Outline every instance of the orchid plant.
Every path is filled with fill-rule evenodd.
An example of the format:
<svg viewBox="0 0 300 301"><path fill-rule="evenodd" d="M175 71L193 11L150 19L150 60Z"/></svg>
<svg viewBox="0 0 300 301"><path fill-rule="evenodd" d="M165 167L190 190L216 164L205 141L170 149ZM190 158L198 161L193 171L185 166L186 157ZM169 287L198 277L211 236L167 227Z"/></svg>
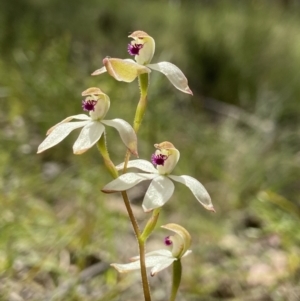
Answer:
<svg viewBox="0 0 300 301"><path fill-rule="evenodd" d="M69 116L48 130L46 139L38 146L38 154L58 144L74 130L78 128L83 128L73 146L73 154L82 154L96 144L104 160L104 163L114 180L104 186L102 191L106 193L121 192L137 241L139 249L139 255L131 258L131 263L124 264L114 263L110 265L121 273L140 270L145 301L151 301L147 268L151 268L150 275L152 276L171 265L173 266L173 272L171 292L169 300L175 300L181 279L181 259L190 254L191 236L185 228L175 223L171 223L161 227L175 233L174 235L165 237L166 246L172 246L172 250L163 249L145 253L145 243L154 230L158 221L160 210L171 197L175 189L173 181L184 184L192 193L197 200L208 210L214 212L214 208L208 193L202 184L196 179L187 175L178 176L171 174L179 161L180 153L171 142L166 141L155 145L155 151L151 158L151 162L142 159L130 160L131 154L138 156L137 143L137 136L147 105L147 100L150 72L154 70L163 73L176 88L185 93L192 95L187 79L181 70L173 64L168 62L151 63L155 50L155 42L153 38L143 31L135 31L128 37L132 39L127 48L128 53L134 57L135 61L131 59L107 58L103 59L104 66L91 74L97 76L106 72L117 80L130 83L138 77L140 92L140 99L137 106L132 127L128 122L118 118L110 120L104 119L110 107L110 98L98 88L93 87L83 91L82 109L89 113ZM145 180L151 180L150 185L144 197L142 207L146 213L152 214L142 231L135 217L126 191ZM118 131L122 141L127 149L124 162L118 165L114 164L110 158L107 148L105 130L105 126L111 126ZM142 170L144 172L126 172L130 167ZM79 121L70 122L74 119Z"/></svg>

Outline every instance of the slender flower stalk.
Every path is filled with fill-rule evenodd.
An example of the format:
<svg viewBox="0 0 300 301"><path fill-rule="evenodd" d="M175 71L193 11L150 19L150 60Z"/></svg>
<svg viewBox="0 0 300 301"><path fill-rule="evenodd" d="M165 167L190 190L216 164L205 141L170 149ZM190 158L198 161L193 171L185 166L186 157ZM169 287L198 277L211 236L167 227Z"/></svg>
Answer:
<svg viewBox="0 0 300 301"><path fill-rule="evenodd" d="M148 74L143 74L139 76L139 77L140 99L136 109L136 111L133 123L133 128L136 134L137 135L143 119L146 110L147 104L147 98L149 82L149 78ZM125 157L124 162L123 174L125 173L127 169L127 165L130 158L131 154L128 150Z"/></svg>
<svg viewBox="0 0 300 301"><path fill-rule="evenodd" d="M146 110L147 104L147 97L149 82L149 77L147 73L139 75L140 99L136 109L133 125L134 130L137 135L141 124ZM140 258L139 258L141 270L141 275L145 301L151 301L151 297L147 273L146 269L145 256L145 246L147 237L146 237L139 233L137 238L139 249ZM131 154L129 151L127 151L124 163L123 174L127 171L127 165L129 161ZM156 224L159 214L156 214L157 218L151 218L147 225L150 223L153 227L148 231L150 235L154 228ZM146 226L145 230L148 227ZM130 207L130 202L129 205Z"/></svg>
<svg viewBox="0 0 300 301"><path fill-rule="evenodd" d="M126 209L137 239L139 250L140 257L141 275L145 301L151 301L151 298L146 269L145 258L145 241L140 239L141 235L141 232L138 224L132 210L128 196L126 191L121 193ZM115 166L111 160L107 149L105 135L102 135L100 139L97 144L99 151L103 158L106 167L114 179L118 177L118 172Z"/></svg>
<svg viewBox="0 0 300 301"><path fill-rule="evenodd" d="M151 295L150 290L147 273L146 267L146 263L145 259L146 255L145 248L145 241L141 240L140 237L141 237L140 234L138 240L139 252L140 256L139 261L141 269L141 274L143 289L145 301L151 301Z"/></svg>
<svg viewBox="0 0 300 301"><path fill-rule="evenodd" d="M137 133L139 129L141 124L146 110L147 104L147 98L149 82L149 76L146 72L146 74L142 74L138 76L139 80L140 94L140 99L136 110L133 127L136 133Z"/></svg>
<svg viewBox="0 0 300 301"><path fill-rule="evenodd" d="M104 135L102 135L100 139L97 143L97 146L99 151L102 156L106 167L114 179L118 177L118 171L115 166L111 160L107 149L106 142L106 136Z"/></svg>
<svg viewBox="0 0 300 301"><path fill-rule="evenodd" d="M139 261L141 269L141 273L142 283L145 301L151 301L151 297L148 279L146 268L145 257L145 245L147 237L141 234L141 232L134 216L132 210L126 191L123 191L122 194L123 200L132 224L134 229L138 244L140 257L139 256ZM137 134L143 119L145 112L147 104L147 99L148 85L149 79L148 74L143 74L139 76L140 98L136 111L133 124L135 133ZM122 174L126 173L127 167L131 154L128 149L125 156L124 163ZM152 220L151 227L148 231L149 235L153 230L156 224L159 213L154 218L152 217L148 223Z"/></svg>

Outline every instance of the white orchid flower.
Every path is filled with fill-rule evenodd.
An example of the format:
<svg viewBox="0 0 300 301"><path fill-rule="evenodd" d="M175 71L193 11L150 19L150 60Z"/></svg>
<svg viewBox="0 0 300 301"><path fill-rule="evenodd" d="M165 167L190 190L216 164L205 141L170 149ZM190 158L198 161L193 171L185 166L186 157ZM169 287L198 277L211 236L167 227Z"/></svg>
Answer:
<svg viewBox="0 0 300 301"><path fill-rule="evenodd" d="M172 251L165 249L150 252L145 254L145 264L147 268L151 268L151 276L153 276L157 273L171 265L175 261L180 259L186 256L192 252L189 248L191 244L191 237L187 230L181 226L176 224L171 223L166 225L162 226L162 228L167 229L174 232L176 235L165 237L165 243L168 247L172 245ZM130 259L131 263L125 264L121 264L115 263L111 264L119 273L124 273L140 269L139 255Z"/></svg>
<svg viewBox="0 0 300 301"><path fill-rule="evenodd" d="M56 145L69 135L69 133L75 129L83 127L78 137L73 146L74 154L82 154L98 142L100 138L105 131L105 125L113 127L118 131L122 140L132 154L137 155L137 137L132 127L125 121L121 119L103 120L109 109L110 105L110 98L98 88L90 88L82 93L82 96L88 96L82 102L82 107L84 111L88 111L90 116L83 114L70 116L58 123L48 130L46 139L39 145L37 153L40 153ZM76 122L69 122L74 119L81 120Z"/></svg>
<svg viewBox="0 0 300 301"><path fill-rule="evenodd" d="M135 56L136 63L133 59L104 58L103 62L104 66L91 74L93 75L98 75L107 72L118 81L131 82L139 75L145 73L150 73L152 69L163 73L176 88L181 91L188 94L193 94L188 86L188 82L184 74L178 67L171 63L167 62L161 62L154 64L150 64L155 51L155 42L153 38L143 31L136 31L128 36L134 40L128 45L128 51L130 55Z"/></svg>
<svg viewBox="0 0 300 301"><path fill-rule="evenodd" d="M174 191L174 185L171 180L182 183L188 187L199 202L208 210L215 211L208 193L202 184L197 180L187 175L177 176L170 174L175 167L179 159L180 155L179 151L175 148L173 144L169 142L162 142L164 143L154 145L157 149L152 156L152 164L148 161L140 159L129 161L127 167L130 168L136 168L144 171L148 173L125 173L106 185L102 190L103 192L108 193L124 191L129 189L141 182L147 180L152 180L150 185L144 197L142 206L145 212L147 212L164 205L171 197ZM115 167L119 170L123 169L125 163L123 163Z"/></svg>

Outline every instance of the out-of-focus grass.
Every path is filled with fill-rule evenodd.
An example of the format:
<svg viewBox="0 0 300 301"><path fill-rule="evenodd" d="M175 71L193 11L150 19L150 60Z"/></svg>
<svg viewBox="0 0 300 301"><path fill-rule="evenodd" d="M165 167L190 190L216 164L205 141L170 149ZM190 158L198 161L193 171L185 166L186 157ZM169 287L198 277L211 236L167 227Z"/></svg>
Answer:
<svg viewBox="0 0 300 301"><path fill-rule="evenodd" d="M108 199L99 191L110 179L95 148L80 156L73 156L71 147L79 132L73 133L59 145L39 155L35 154L37 146L44 138L47 129L67 116L81 113L81 91L91 86L98 86L111 97L111 109L106 118L120 117L132 122L138 97L137 84L117 83L107 75L91 78L90 73L100 67L105 56L126 57L126 34L137 29L143 29L155 38L157 47L153 62L171 61L183 70L195 95L190 97L175 90L161 74L152 73L148 109L140 132L139 151L141 159L150 159L154 143L169 140L181 151L181 159L173 173L191 175L199 179L211 194L217 213L213 215L204 210L185 187L176 184L176 193L163 209L160 223L177 222L186 227L193 236L193 256L186 258L180 300L298 300L299 294L299 213L299 93L299 12L256 2L237 5L233 2L208 5L202 2L158 1L130 1L125 9L118 9L120 1L77 1L76 5L58 1L28 2L20 1L7 2L0 14L0 41L1 45L0 72L1 129L0 144L0 190L0 270L1 274L0 295L6 300L21 297L25 300L126 300L141 297L137 274L121 277L104 265L114 261L125 261L136 253L133 236L120 200ZM107 129L108 144L113 160L119 164L123 159L125 150L116 132ZM166 300L165 286L171 276L165 271L152 280L154 300ZM104 263L98 277L83 278L89 267ZM159 230L148 243L150 249L159 245L164 232ZM142 225L147 216L140 212L139 202L135 207Z"/></svg>

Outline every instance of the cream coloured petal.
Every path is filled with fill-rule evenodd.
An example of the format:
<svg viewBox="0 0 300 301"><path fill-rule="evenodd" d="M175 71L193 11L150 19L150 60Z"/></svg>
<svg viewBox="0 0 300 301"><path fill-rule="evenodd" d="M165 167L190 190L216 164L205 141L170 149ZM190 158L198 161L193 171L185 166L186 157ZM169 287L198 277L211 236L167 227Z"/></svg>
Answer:
<svg viewBox="0 0 300 301"><path fill-rule="evenodd" d="M174 191L174 185L170 179L168 177L160 175L153 179L145 195L142 206L145 212L147 212L159 207L163 206L170 198L172 195Z"/></svg>
<svg viewBox="0 0 300 301"><path fill-rule="evenodd" d="M140 262L138 261L134 261L136 262L133 262L125 264L112 263L111 266L115 268L119 273L124 273L129 272L131 271L140 269Z"/></svg>
<svg viewBox="0 0 300 301"><path fill-rule="evenodd" d="M139 183L146 180L151 180L159 175L155 174L135 173L127 173L120 176L106 185L104 187L101 191L107 193L118 192L127 190L133 187Z"/></svg>
<svg viewBox="0 0 300 301"><path fill-rule="evenodd" d="M164 249L159 249L161 250L150 251L152 252L147 252L145 255L145 257L153 256L157 256L172 257L172 252L170 250ZM130 258L130 261L134 261L139 260L140 256L137 256Z"/></svg>
<svg viewBox="0 0 300 301"><path fill-rule="evenodd" d="M150 69L142 65L138 64L132 60L127 59L127 60L120 59L116 58L106 58L102 61L105 66L108 73L117 80L119 81L130 82L134 81L137 76L144 73L150 73L151 71Z"/></svg>
<svg viewBox="0 0 300 301"><path fill-rule="evenodd" d="M121 119L115 119L111 120L102 120L101 122L106 125L113 127L118 131L123 142L127 147L130 151L133 154L137 156L138 155L137 146L137 137L135 132L131 125L127 122Z"/></svg>
<svg viewBox="0 0 300 301"><path fill-rule="evenodd" d="M211 199L208 193L203 185L197 180L192 177L185 175L179 176L169 175L169 179L170 178L175 181L179 182L187 186L191 191L199 202L208 210L213 211L215 212Z"/></svg>
<svg viewBox="0 0 300 301"><path fill-rule="evenodd" d="M146 267L153 267L157 265L159 265L165 262L169 262L173 259L170 251L170 254L168 256L160 255L156 255L146 256L145 259Z"/></svg>
<svg viewBox="0 0 300 301"><path fill-rule="evenodd" d="M74 154L81 154L83 153L93 146L99 140L105 129L105 128L100 122L94 121L90 121L82 130L79 136L75 142L73 146L73 150Z"/></svg>
<svg viewBox="0 0 300 301"><path fill-rule="evenodd" d="M179 90L185 93L193 95L193 94L189 87L188 88L188 83L187 79L183 73L178 67L171 63L167 62L160 62L156 64L148 64L147 67L154 70L158 71L164 74L175 87Z"/></svg>
<svg viewBox="0 0 300 301"><path fill-rule="evenodd" d="M91 74L93 76L99 75L104 73L107 72L105 65L104 67L103 67L99 69L98 69Z"/></svg>
<svg viewBox="0 0 300 301"><path fill-rule="evenodd" d="M66 118L52 127L47 131L46 135L49 135L55 128L61 124L66 123L72 120L72 119L85 120L90 120L90 117L84 114L80 114L76 115L70 116Z"/></svg>
<svg viewBox="0 0 300 301"><path fill-rule="evenodd" d="M178 259L173 257L171 258L166 258L160 263L155 265L151 270L151 276L154 276L159 272L164 269L168 267L176 260Z"/></svg>
<svg viewBox="0 0 300 301"><path fill-rule="evenodd" d="M39 145L37 153L40 153L54 146L60 142L67 136L69 135L69 133L75 129L85 126L90 121L82 121L80 122L62 123L53 127L51 132L48 135L44 141Z"/></svg>
<svg viewBox="0 0 300 301"><path fill-rule="evenodd" d="M145 254L145 257L156 256L161 256L171 258L173 257L173 255L171 251L166 249L160 249L162 250L157 250L149 252ZM187 256L192 253L192 250L186 250L186 251L180 258L186 257ZM139 260L140 256L137 256L130 258L130 261L135 261Z"/></svg>
<svg viewBox="0 0 300 301"><path fill-rule="evenodd" d="M192 250L187 250L182 256L181 258L185 257L192 253Z"/></svg>
<svg viewBox="0 0 300 301"><path fill-rule="evenodd" d="M152 267L154 268L151 271L151 275L154 276L154 274L160 271L164 268L168 267L177 258L173 258L171 253L170 250L168 256L160 255L147 256L147 253L145 259L145 264L147 268ZM116 263L110 264L121 273L124 273L140 269L140 261L139 260L125 264L120 264ZM154 269L154 273L153 272Z"/></svg>
<svg viewBox="0 0 300 301"><path fill-rule="evenodd" d="M148 161L140 159L136 159L138 160L132 160L128 162L127 168L136 168L142 170L146 172L153 173L157 174L159 172L154 168L153 164ZM124 167L124 162L116 166L117 171L118 170L122 170Z"/></svg>

